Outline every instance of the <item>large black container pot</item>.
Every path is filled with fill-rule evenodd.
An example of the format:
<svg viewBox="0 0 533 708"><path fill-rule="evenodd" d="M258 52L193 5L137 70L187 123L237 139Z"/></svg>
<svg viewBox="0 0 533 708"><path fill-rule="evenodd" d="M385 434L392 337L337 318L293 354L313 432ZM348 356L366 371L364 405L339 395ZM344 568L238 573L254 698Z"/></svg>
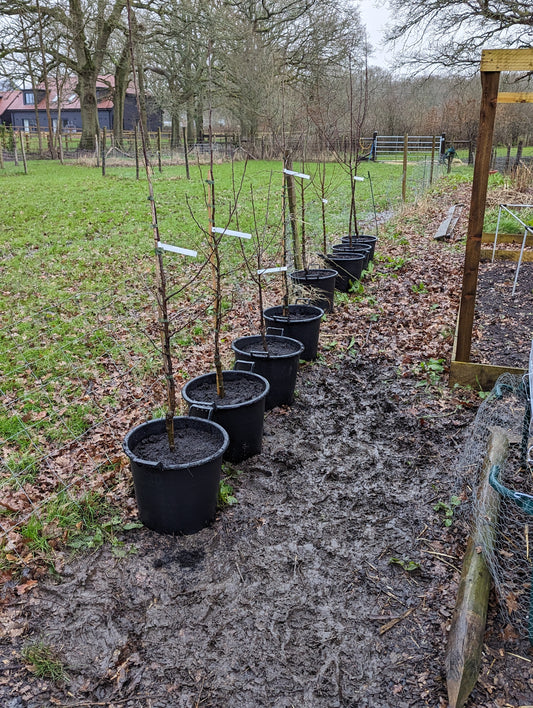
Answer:
<svg viewBox="0 0 533 708"><path fill-rule="evenodd" d="M366 243L371 245L371 250L370 261L374 258L375 249L377 241L378 240L376 236L363 234L355 235L355 234L351 236L351 241L349 235L342 237L341 241L348 244L355 245Z"/></svg>
<svg viewBox="0 0 533 708"><path fill-rule="evenodd" d="M327 254L327 263L337 270L338 274L336 281L335 288L342 292L347 292L354 281L359 280L364 268L366 260L366 254L363 252L343 252L334 254Z"/></svg>
<svg viewBox="0 0 533 708"><path fill-rule="evenodd" d="M309 298L311 303L327 312L333 312L334 300L335 280L337 273L334 269L324 268L315 268L317 269L297 270L290 274L290 278L294 284L302 286L309 291Z"/></svg>
<svg viewBox="0 0 533 708"><path fill-rule="evenodd" d="M144 423L132 429L125 438L123 448L130 461L140 521L154 531L171 534L193 534L208 525L215 517L217 505L222 459L229 443L228 433L219 425L207 420L191 417L175 417L174 422L176 449L181 461L174 464L168 459L151 460L139 455L139 446L161 436L168 455L170 453L166 436L166 423L164 419L158 419Z"/></svg>
<svg viewBox="0 0 533 708"><path fill-rule="evenodd" d="M269 327L280 327L283 331L283 335L300 341L305 346L300 358L306 361L314 360L317 356L320 327L320 323L324 314L324 310L313 305L296 303L287 306L285 315L283 306L277 306L265 309L263 314L265 321Z"/></svg>
<svg viewBox="0 0 533 708"><path fill-rule="evenodd" d="M294 392L299 361L301 355L304 349L304 345L295 339L278 335L266 334L267 351L264 350L262 337L257 335L242 337L233 341L231 345L237 360L254 362L254 372L266 378L271 386L265 402L265 409L270 410L275 407L283 405L291 405L294 399Z"/></svg>
<svg viewBox="0 0 533 708"><path fill-rule="evenodd" d="M331 248L331 253L340 255L347 254L359 254L364 253L365 259L363 268L365 271L368 267L370 260L371 253L372 247L368 244L362 244L351 246L342 243L340 244L334 244Z"/></svg>
<svg viewBox="0 0 533 708"><path fill-rule="evenodd" d="M231 462L237 463L261 452L262 444L265 403L270 387L268 380L262 376L251 372L234 370L222 372L227 395L222 400L218 398L216 388L216 376L214 372L197 377L186 383L182 390L182 396L189 405L189 409L194 406L193 411L195 415L209 415L211 420L222 426L229 435L229 444L223 458ZM252 389L250 394L239 395L238 391L243 385Z"/></svg>

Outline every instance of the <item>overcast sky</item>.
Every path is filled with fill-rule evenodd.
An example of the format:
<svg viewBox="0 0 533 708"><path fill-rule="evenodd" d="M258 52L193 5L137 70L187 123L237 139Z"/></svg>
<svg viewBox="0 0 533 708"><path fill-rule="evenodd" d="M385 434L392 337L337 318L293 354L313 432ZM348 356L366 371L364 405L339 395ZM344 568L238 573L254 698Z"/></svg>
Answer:
<svg viewBox="0 0 533 708"><path fill-rule="evenodd" d="M373 55L369 59L369 65L375 65L387 68L392 67L391 54L391 48L384 49L382 41L387 23L390 22L390 14L383 0L359 0L359 6L361 19L363 24L366 28L369 42L372 46L374 51Z"/></svg>

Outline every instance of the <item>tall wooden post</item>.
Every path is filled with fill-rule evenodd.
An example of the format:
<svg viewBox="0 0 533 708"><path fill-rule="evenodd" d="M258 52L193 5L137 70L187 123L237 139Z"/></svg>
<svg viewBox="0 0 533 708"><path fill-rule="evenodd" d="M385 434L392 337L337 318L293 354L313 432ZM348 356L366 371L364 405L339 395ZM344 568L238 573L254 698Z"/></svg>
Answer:
<svg viewBox="0 0 533 708"><path fill-rule="evenodd" d="M456 360L466 362L470 360L471 343L477 286L482 235L489 174L500 74L500 72L481 72L482 92L478 143L475 162L464 266L462 289L457 335Z"/></svg>
<svg viewBox="0 0 533 708"><path fill-rule="evenodd" d="M104 125L102 133L101 149L102 171L102 176L105 176L106 172L106 151L107 135L107 131Z"/></svg>
<svg viewBox="0 0 533 708"><path fill-rule="evenodd" d="M162 144L162 138L161 129L159 126L157 134L157 140L158 162L158 167L159 173L162 173L162 158L161 154Z"/></svg>
<svg viewBox="0 0 533 708"><path fill-rule="evenodd" d="M27 174L27 169L26 152L25 148L23 132L19 132L20 137L21 151L22 155L24 170L25 174Z"/></svg>
<svg viewBox="0 0 533 708"><path fill-rule="evenodd" d="M138 132L139 128L136 122L134 132L134 145L135 155L136 175L136 179L139 180L139 149Z"/></svg>
<svg viewBox="0 0 533 708"><path fill-rule="evenodd" d="M187 131L185 126L184 125L182 129L183 133L184 155L185 164L186 170L186 175L187 179L190 179L189 163L188 158L188 150Z"/></svg>
<svg viewBox="0 0 533 708"><path fill-rule="evenodd" d="M429 184L431 185L433 181L434 164L435 154L435 144L436 142L435 135L433 135L432 140L431 158Z"/></svg>
<svg viewBox="0 0 533 708"><path fill-rule="evenodd" d="M403 161L402 184L402 199L405 203L406 199L407 171L408 146L408 135L406 134L404 135L403 154Z"/></svg>

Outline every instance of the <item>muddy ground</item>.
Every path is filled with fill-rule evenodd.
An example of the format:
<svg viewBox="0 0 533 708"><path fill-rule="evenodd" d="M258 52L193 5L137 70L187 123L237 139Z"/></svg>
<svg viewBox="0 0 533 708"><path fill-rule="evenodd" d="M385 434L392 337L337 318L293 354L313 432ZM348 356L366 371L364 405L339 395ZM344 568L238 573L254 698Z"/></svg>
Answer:
<svg viewBox="0 0 533 708"><path fill-rule="evenodd" d="M214 525L193 536L174 538L139 529L124 536L129 555L118 560L108 546L68 564L59 578L47 580L8 610L6 628L11 638L0 643L4 671L0 683L1 705L10 708L46 706L207 707L332 707L446 706L443 653L455 598L464 531L459 523L447 529L433 505L447 499L456 482L454 464L475 411L466 405L451 416L431 391L384 362L339 359L336 365L306 364L299 375L296 403L290 410L273 410L266 417L263 453L241 464L235 486L238 503L220 512ZM522 640L503 641L497 613L493 611L486 640L482 678L472 696L469 706L520 706L533 703L532 654ZM37 638L56 648L69 676L68 684L53 684L30 675L19 658L21 645Z"/></svg>
<svg viewBox="0 0 533 708"><path fill-rule="evenodd" d="M193 536L173 538L141 528L123 534L123 547L104 546L92 554L63 559L59 575L34 576L31 567L2 610L0 704L2 708L101 706L120 708L397 708L447 705L444 656L468 530L466 514L457 514L449 527L439 506L464 487L457 465L481 400L475 391L448 389L447 376L461 284L466 216L462 217L450 244L431 239L453 202L468 203L467 188L438 196L403 216L401 238L382 239L373 277L365 282L365 295L338 300L334 312L322 325L319 361L300 367L295 405L267 413L262 454L239 465L231 480L238 503L221 510L212 526ZM507 626L492 592L480 677L466 708L515 708L533 705L533 650ZM532 307L526 307L530 320L495 309L495 292L508 292L509 275L497 268L502 285L481 276L474 345L483 361L523 364L528 358ZM38 641L54 649L69 678L55 683L36 676L23 658L23 648ZM201 374L203 345L198 344L189 364ZM134 509L132 486L121 506ZM489 337L491 316L500 333ZM510 331L519 333L508 347ZM530 281L524 269L521 285Z"/></svg>

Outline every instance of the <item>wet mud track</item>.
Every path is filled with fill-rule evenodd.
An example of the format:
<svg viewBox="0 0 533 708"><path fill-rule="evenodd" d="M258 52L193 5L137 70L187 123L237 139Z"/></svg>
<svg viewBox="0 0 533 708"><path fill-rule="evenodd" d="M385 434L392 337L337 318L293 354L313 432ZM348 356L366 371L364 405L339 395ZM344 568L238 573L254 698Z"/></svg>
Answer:
<svg viewBox="0 0 533 708"><path fill-rule="evenodd" d="M13 668L10 682L0 684L2 706L95 705L162 708L179 707L298 708L444 706L443 651L455 596L458 560L450 556L453 535L433 507L437 499L447 499L454 484L454 461L473 413L470 409L443 416L413 379L398 377L394 367L376 362L359 365L341 359L337 365L306 364L299 373L296 402L291 409L271 411L266 418L263 453L239 465L234 485L238 503L220 512L214 525L193 536L172 538L141 529L125 535L126 558L115 558L110 547L69 562L58 580L46 580L11 615L11 626L23 629L19 642L40 638L56 647L69 675L70 683L60 686L32 679ZM10 662L9 646L0 649ZM410 560L421 567L407 571Z"/></svg>

